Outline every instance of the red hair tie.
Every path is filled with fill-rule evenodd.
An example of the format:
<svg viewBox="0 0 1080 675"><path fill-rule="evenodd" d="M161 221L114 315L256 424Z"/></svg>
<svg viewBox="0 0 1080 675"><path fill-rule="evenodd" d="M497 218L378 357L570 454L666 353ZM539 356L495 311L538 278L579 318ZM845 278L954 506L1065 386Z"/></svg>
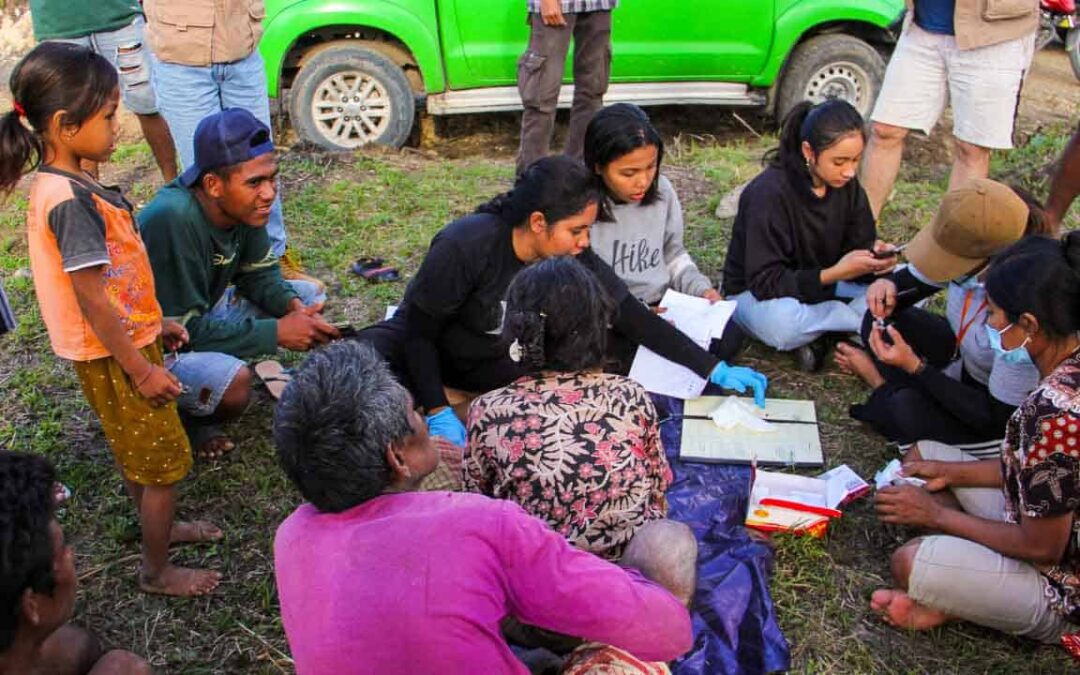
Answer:
<svg viewBox="0 0 1080 675"><path fill-rule="evenodd" d="M25 110L21 104L17 102L13 102L13 108L15 112L19 117L23 117L26 115Z"/></svg>

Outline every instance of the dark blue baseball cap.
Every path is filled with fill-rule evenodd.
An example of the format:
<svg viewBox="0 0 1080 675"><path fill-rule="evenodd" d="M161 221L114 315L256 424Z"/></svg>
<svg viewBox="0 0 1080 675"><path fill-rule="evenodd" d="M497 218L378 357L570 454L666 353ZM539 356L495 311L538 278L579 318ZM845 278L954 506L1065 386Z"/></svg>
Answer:
<svg viewBox="0 0 1080 675"><path fill-rule="evenodd" d="M185 187L192 187L207 170L241 163L273 151L274 147L269 128L243 108L227 108L200 120L194 135L194 162L179 178Z"/></svg>

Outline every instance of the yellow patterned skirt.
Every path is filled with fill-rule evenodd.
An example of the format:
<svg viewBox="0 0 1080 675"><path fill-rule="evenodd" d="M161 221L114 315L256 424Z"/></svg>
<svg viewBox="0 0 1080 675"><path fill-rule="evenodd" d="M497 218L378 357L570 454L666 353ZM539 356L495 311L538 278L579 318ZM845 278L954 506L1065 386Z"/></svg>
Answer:
<svg viewBox="0 0 1080 675"><path fill-rule="evenodd" d="M83 362L72 362L85 396L99 418L114 457L126 479L141 485L162 486L174 484L187 475L192 465L191 449L174 402L157 408L138 393L130 379L112 356ZM161 345L159 341L140 349L141 354L158 367L164 365Z"/></svg>

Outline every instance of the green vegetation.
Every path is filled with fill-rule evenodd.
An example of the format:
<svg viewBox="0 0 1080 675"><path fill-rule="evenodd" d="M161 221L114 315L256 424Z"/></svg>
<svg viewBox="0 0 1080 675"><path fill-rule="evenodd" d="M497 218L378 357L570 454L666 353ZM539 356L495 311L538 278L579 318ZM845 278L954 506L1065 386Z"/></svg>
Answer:
<svg viewBox="0 0 1080 675"><path fill-rule="evenodd" d="M77 618L100 632L108 643L144 654L160 672L193 673L290 672L273 581L272 548L274 529L299 501L275 463L269 436L272 405L261 391L249 411L229 428L239 448L223 462L199 465L181 487L181 516L209 517L224 528L227 537L216 546L176 548L180 561L222 569L226 579L211 598L173 600L141 594L134 583L138 552L137 525L97 423L82 398L69 366L53 357L36 309L22 230L26 203L20 195L0 208L0 273L22 323L18 331L0 342L0 447L50 456L74 494L60 518L74 548L81 581ZM309 268L331 285L330 317L363 325L381 317L385 305L399 299L403 284L369 285L346 272L349 261L364 255L381 255L408 275L418 266L430 237L439 227L509 185L513 161L476 155L454 160L376 152L354 156L291 153L282 158L282 179L290 238ZM776 538L777 555L772 587L782 627L792 645L794 670L807 673L1014 672L1063 672L1071 663L1061 650L1039 647L967 625L953 625L928 634L908 635L884 626L867 609L869 593L888 579L888 555L912 534L878 525L868 499L852 504L825 540ZM683 200L688 226L688 246L711 276L719 273L731 223L712 216L721 194L753 176L769 139L720 143L683 137L671 143L668 172ZM741 359L769 374L775 395L816 399L829 466L845 462L867 477L891 456L884 443L848 417L847 406L865 395L857 381L831 367L814 377L796 372L792 359L753 345ZM945 185L947 164L918 158L908 164L882 222L883 238L901 241L929 220ZM1044 168L1059 152L1067 131L1058 128L1033 137L1023 147L995 161L994 172L1045 194ZM146 202L157 180L144 147L124 147L106 178L120 181L136 201ZM1075 209L1069 227L1080 226Z"/></svg>

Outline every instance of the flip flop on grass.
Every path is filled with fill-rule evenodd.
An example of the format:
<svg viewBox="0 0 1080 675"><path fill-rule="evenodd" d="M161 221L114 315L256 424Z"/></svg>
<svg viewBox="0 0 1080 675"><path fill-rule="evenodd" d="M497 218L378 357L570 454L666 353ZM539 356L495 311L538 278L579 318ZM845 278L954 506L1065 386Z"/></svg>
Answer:
<svg viewBox="0 0 1080 675"><path fill-rule="evenodd" d="M350 269L351 272L360 276L371 283L395 281L400 279L399 271L393 267L384 265L384 260L380 257L362 257L351 264Z"/></svg>
<svg viewBox="0 0 1080 675"><path fill-rule="evenodd" d="M291 369L284 368L279 362L272 360L258 362L253 369L262 381L270 394L275 400L279 400L286 386L291 379Z"/></svg>

